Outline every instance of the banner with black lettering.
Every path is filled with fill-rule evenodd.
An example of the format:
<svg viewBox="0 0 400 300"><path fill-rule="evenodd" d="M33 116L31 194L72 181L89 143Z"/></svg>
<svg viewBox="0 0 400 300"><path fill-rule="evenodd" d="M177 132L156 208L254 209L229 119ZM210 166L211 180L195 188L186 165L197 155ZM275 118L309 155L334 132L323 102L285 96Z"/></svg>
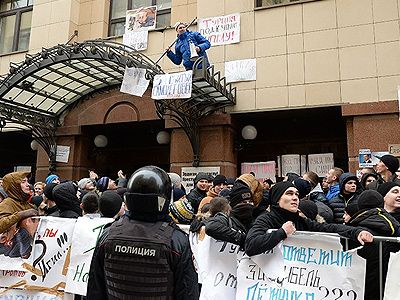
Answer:
<svg viewBox="0 0 400 300"><path fill-rule="evenodd" d="M308 235L299 235L291 236L282 242L279 247L275 247L272 251L259 256L255 259L247 257L240 259L238 267L237 290L236 299L257 300L266 299L270 300L291 299L307 300L328 299L334 299L351 300L364 298L365 260L357 255L355 251L342 252L339 237L315 235L311 233L305 233Z"/></svg>
<svg viewBox="0 0 400 300"><path fill-rule="evenodd" d="M200 300L216 300L230 300L235 299L237 280L237 258L243 256L244 252L240 250L240 246L229 243L215 240L206 234L204 238L198 245L198 254L199 260L198 264L199 270L199 276L201 276L202 283L202 287L200 296Z"/></svg>
<svg viewBox="0 0 400 300"><path fill-rule="evenodd" d="M152 99L156 100L169 99L182 99L191 97L192 89L192 76L193 72L191 69L190 71L180 72L171 74L167 74L159 75L154 76L152 92Z"/></svg>
<svg viewBox="0 0 400 300"><path fill-rule="evenodd" d="M97 241L103 232L104 226L115 220L111 218L96 218L92 219L84 217L80 217L77 221L75 227L72 238L71 257L68 269L65 291L67 292L86 296L88 277L91 261L96 244Z"/></svg>
<svg viewBox="0 0 400 300"><path fill-rule="evenodd" d="M33 287L41 287L53 290L63 290L65 286L68 265L70 254L69 252L72 239L72 233L77 219L47 217L41 217L39 225L36 233L33 250L33 264L26 262L22 264L23 271L5 270L0 271L0 287L7 287L13 286L21 282L25 283L19 288L30 289Z"/></svg>

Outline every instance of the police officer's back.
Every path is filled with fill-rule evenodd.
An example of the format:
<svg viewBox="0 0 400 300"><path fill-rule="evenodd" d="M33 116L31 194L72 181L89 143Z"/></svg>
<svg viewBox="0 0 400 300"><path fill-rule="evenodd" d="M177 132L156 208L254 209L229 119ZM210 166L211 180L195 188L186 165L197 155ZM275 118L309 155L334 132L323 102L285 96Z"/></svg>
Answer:
<svg viewBox="0 0 400 300"><path fill-rule="evenodd" d="M93 257L89 275L87 294L87 299L198 299L199 293L197 275L194 269L188 236L169 220L168 211L172 188L169 176L160 167L148 166L137 170L129 180L126 195L126 203L129 213L108 227L98 242Z"/></svg>

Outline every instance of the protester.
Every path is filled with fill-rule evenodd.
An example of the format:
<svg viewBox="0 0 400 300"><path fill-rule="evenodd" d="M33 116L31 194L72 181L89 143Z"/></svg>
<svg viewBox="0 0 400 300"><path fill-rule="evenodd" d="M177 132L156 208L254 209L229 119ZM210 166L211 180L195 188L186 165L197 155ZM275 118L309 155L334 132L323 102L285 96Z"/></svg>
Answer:
<svg viewBox="0 0 400 300"><path fill-rule="evenodd" d="M171 49L167 49L167 56L174 64L179 65L183 62L183 64L186 70L192 70L194 62L191 59L191 53L190 44L192 43L199 57L205 57L207 68L209 65L208 58L206 52L206 50L210 48L211 45L209 41L200 34L200 33L187 30L187 25L182 22L177 22L175 25L175 29L178 35L175 47L175 54Z"/></svg>
<svg viewBox="0 0 400 300"><path fill-rule="evenodd" d="M36 182L34 185L34 190L35 196L41 196L43 193L45 185L43 182Z"/></svg>
<svg viewBox="0 0 400 300"><path fill-rule="evenodd" d="M360 180L361 185L364 190L368 189L368 185L373 182L377 180L380 177L375 173L366 173L364 174L363 174Z"/></svg>
<svg viewBox="0 0 400 300"><path fill-rule="evenodd" d="M99 207L98 202L99 196L94 192L88 192L82 197L82 201L81 202L80 207L82 210L82 214L84 217L91 218L91 219L101 217L100 213L99 212Z"/></svg>
<svg viewBox="0 0 400 300"><path fill-rule="evenodd" d="M56 185L53 189L52 193L54 201L56 204L60 212L59 217L66 218L77 218L82 216L82 211L80 207L80 202L77 196L78 189L77 185L72 182L73 181L69 181L64 183Z"/></svg>
<svg viewBox="0 0 400 300"><path fill-rule="evenodd" d="M111 224L104 232L98 242L92 258L87 289L87 300L97 300L113 298L118 299L128 299L137 294L144 299L170 299L183 300L198 299L199 295L197 275L193 265L192 254L187 235L171 222L168 212L172 189L172 184L166 172L157 167L149 166L138 169L129 179L126 196L126 202L129 212L127 216ZM139 250L133 253L134 249Z"/></svg>
<svg viewBox="0 0 400 300"><path fill-rule="evenodd" d="M99 210L101 214L103 217L112 218L117 218L124 215L125 213L125 204L123 203L123 199L121 198L119 194L112 190L108 190L103 192L99 198L98 203L99 201Z"/></svg>
<svg viewBox="0 0 400 300"><path fill-rule="evenodd" d="M51 174L47 176L45 180L45 184L48 185L46 184L54 183L58 184L60 183L60 179L58 175L54 174Z"/></svg>
<svg viewBox="0 0 400 300"><path fill-rule="evenodd" d="M350 227L345 225L337 224L318 223L309 219L300 217L298 210L299 201L297 188L290 182L280 182L273 186L270 192L271 202L271 211L260 215L256 220L253 226L248 232L245 243L245 250L248 255L251 256L263 253L274 248L278 243L286 238L297 230L307 231L330 232L337 233L343 236L357 240L362 244L365 242L372 242L373 237L369 232L362 229ZM276 230L269 232L270 229L276 229Z"/></svg>
<svg viewBox="0 0 400 300"><path fill-rule="evenodd" d="M192 207L187 199L181 199L171 203L169 207L170 215L173 220L176 224L186 224L186 225L190 224L194 217L194 212Z"/></svg>
<svg viewBox="0 0 400 300"><path fill-rule="evenodd" d="M373 235L380 236L392 236L396 237L400 236L400 224L387 212L383 209L384 199L381 194L374 190L366 190L359 195L358 202L358 212L355 213L347 223L349 225L362 227L368 229ZM373 300L380 299L379 284L380 273L379 268L380 259L379 254L379 247L378 243L368 243L361 249L356 252L361 256L366 259L365 287L364 296L364 300ZM390 252L399 250L398 246L390 243L382 242L382 277L383 288L385 284Z"/></svg>
<svg viewBox="0 0 400 300"><path fill-rule="evenodd" d="M344 172L341 168L335 167L331 169L327 172L326 178L326 182L329 186L326 196L326 199L330 201L332 199L337 196L340 192L339 181L339 179Z"/></svg>
<svg viewBox="0 0 400 300"><path fill-rule="evenodd" d="M203 198L206 197L208 189L208 177L207 173L199 172L194 179L194 187L186 197L190 203L194 211L197 212L200 203Z"/></svg>
<svg viewBox="0 0 400 300"><path fill-rule="evenodd" d="M60 212L54 200L53 195L53 190L56 185L57 187L57 183L50 183L45 186L43 196L44 194L44 203L46 204L46 208L45 206L44 211L46 216L51 216L58 217L60 213Z"/></svg>
<svg viewBox="0 0 400 300"><path fill-rule="evenodd" d="M38 211L28 201L31 197L29 184L27 176L31 173L21 172L15 172L7 174L3 177L3 187L8 196L0 204L0 233L7 231L12 225L17 224L20 220L28 218L34 216L38 215Z"/></svg>
<svg viewBox="0 0 400 300"><path fill-rule="evenodd" d="M199 205L198 210L201 211L202 207L206 204L210 203L212 199L218 196L221 191L227 187L227 180L225 176L220 174L219 173L212 181L212 186L207 192L207 196L202 199Z"/></svg>
<svg viewBox="0 0 400 300"><path fill-rule="evenodd" d="M383 183L378 187L378 191L384 198L384 209L392 215L396 220L400 222L400 183L394 182L385 182L387 183Z"/></svg>
<svg viewBox="0 0 400 300"><path fill-rule="evenodd" d="M375 167L376 173L378 174L378 178L375 182L371 183L368 185L368 189L370 189L377 190L381 184L385 183L386 182L393 182L400 183L400 179L398 178L396 173L399 168L399 162L398 158L388 154L381 157L376 156L380 159L380 160Z"/></svg>

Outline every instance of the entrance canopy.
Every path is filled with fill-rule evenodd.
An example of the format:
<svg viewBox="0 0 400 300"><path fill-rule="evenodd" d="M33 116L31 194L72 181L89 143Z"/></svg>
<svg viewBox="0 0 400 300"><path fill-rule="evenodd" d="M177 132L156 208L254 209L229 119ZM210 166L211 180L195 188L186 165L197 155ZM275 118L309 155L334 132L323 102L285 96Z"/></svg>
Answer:
<svg viewBox="0 0 400 300"><path fill-rule="evenodd" d="M94 40L71 45L67 44L58 45L49 49L44 49L35 55L26 54L26 59L18 64L11 63L9 74L2 78L0 84L0 129L5 130L25 129L32 131L33 136L45 150L53 160L55 143L54 134L64 114L79 101L84 99L93 92L109 89L121 84L126 66L146 68L150 79L156 74L164 73L161 68L146 56L123 44L101 40Z"/></svg>

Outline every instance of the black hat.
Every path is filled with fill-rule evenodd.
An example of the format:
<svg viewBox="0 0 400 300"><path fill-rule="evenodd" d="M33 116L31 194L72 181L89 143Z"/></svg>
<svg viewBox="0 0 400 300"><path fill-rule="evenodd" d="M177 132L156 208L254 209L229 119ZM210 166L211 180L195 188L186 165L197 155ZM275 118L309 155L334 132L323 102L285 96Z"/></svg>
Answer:
<svg viewBox="0 0 400 300"><path fill-rule="evenodd" d="M270 189L270 203L273 205L277 205L279 200L288 188L293 187L297 188L296 187L294 184L288 181L284 181L276 184Z"/></svg>
<svg viewBox="0 0 400 300"><path fill-rule="evenodd" d="M207 180L208 182L209 178L209 175L203 172L199 172L194 179L194 185L196 185L198 181L203 180Z"/></svg>
<svg viewBox="0 0 400 300"><path fill-rule="evenodd" d="M395 157L392 155L388 154L381 157L377 156L375 157L377 157L381 160L392 174L395 174L396 172L399 168L399 160Z"/></svg>
<svg viewBox="0 0 400 300"><path fill-rule="evenodd" d="M117 215L117 214L121 208L122 204L123 201L121 197L116 191L112 190L105 190L101 195L98 201L99 203L99 210L101 214L105 217L107 217L111 218Z"/></svg>
<svg viewBox="0 0 400 300"><path fill-rule="evenodd" d="M229 198L230 204L232 208L243 201L248 200L252 200L252 196L251 191L249 187L245 185L238 185L233 187L229 195Z"/></svg>
<svg viewBox="0 0 400 300"><path fill-rule="evenodd" d="M360 210L358 206L358 201L352 201L345 207L345 211L349 216L353 216L354 215Z"/></svg>
<svg viewBox="0 0 400 300"><path fill-rule="evenodd" d="M213 184L214 186L218 185L222 183L226 185L228 184L227 181L226 177L223 175L217 175L213 180Z"/></svg>
<svg viewBox="0 0 400 300"><path fill-rule="evenodd" d="M366 173L362 175L360 182L363 188L365 189L367 188L366 183L368 177L373 177L377 180L378 179L378 175L375 173Z"/></svg>
<svg viewBox="0 0 400 300"><path fill-rule="evenodd" d="M400 184L395 182L386 182L380 185L379 186L377 190L384 198L386 195L392 188L396 186L400 186Z"/></svg>
<svg viewBox="0 0 400 300"><path fill-rule="evenodd" d="M298 209L308 218L314 221L318 213L318 208L316 204L313 201L309 200L301 200L299 203Z"/></svg>
<svg viewBox="0 0 400 300"><path fill-rule="evenodd" d="M311 191L312 187L310 182L300 177L294 180L293 183L298 190L299 192L299 198L301 199L307 196Z"/></svg>
<svg viewBox="0 0 400 300"><path fill-rule="evenodd" d="M46 185L43 192L47 199L52 200L50 201L54 201L53 195L52 193L55 186L57 186L57 183L48 183L50 184L46 184Z"/></svg>
<svg viewBox="0 0 400 300"><path fill-rule="evenodd" d="M182 189L178 188L174 188L173 191L173 201L176 201L183 197L185 195L186 195L184 191Z"/></svg>
<svg viewBox="0 0 400 300"><path fill-rule="evenodd" d="M31 201L38 209L43 200L42 196L33 196Z"/></svg>
<svg viewBox="0 0 400 300"><path fill-rule="evenodd" d="M359 195L358 200L358 206L359 210L365 209L369 209L374 208L383 207L384 201L383 196L378 192L374 190L365 190Z"/></svg>
<svg viewBox="0 0 400 300"><path fill-rule="evenodd" d="M293 182L295 179L300 177L297 173L289 172L287 174L286 172L287 180L288 181Z"/></svg>

